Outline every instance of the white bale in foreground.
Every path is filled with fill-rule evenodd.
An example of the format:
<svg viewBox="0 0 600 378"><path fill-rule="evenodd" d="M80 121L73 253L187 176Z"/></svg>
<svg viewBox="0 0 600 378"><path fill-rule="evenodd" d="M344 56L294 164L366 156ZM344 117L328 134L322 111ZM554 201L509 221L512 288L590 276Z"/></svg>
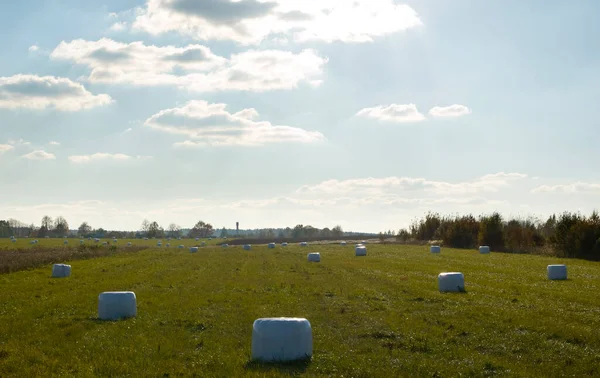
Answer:
<svg viewBox="0 0 600 378"><path fill-rule="evenodd" d="M464 277L462 273L458 272L448 272L446 273L440 273L438 276L438 284L440 292L465 292L464 285Z"/></svg>
<svg viewBox="0 0 600 378"><path fill-rule="evenodd" d="M308 320L301 318L262 318L256 320L253 325L252 340L252 359L269 362L279 362L292 361L310 358L312 355L313 346L312 337L312 329Z"/></svg>
<svg viewBox="0 0 600 378"><path fill-rule="evenodd" d="M244 250L251 250L252 246L248 244L245 244L243 247Z"/></svg>
<svg viewBox="0 0 600 378"><path fill-rule="evenodd" d="M366 256L367 254L367 250L365 246L364 245L360 245L355 248L355 255L358 256Z"/></svg>
<svg viewBox="0 0 600 378"><path fill-rule="evenodd" d="M194 253L198 252L198 247L191 247L190 250L191 253Z"/></svg>
<svg viewBox="0 0 600 378"><path fill-rule="evenodd" d="M305 247L309 245L308 244L307 242L301 242L300 245L301 247Z"/></svg>
<svg viewBox="0 0 600 378"><path fill-rule="evenodd" d="M320 253L316 252L312 253L309 253L308 256L308 261L311 262L320 262Z"/></svg>
<svg viewBox="0 0 600 378"><path fill-rule="evenodd" d="M441 253L441 248L442 247L433 245L431 246L430 247L430 253Z"/></svg>
<svg viewBox="0 0 600 378"><path fill-rule="evenodd" d="M54 264L52 268L52 277L55 278L62 278L69 277L71 274L71 267L70 265L62 264Z"/></svg>
<svg viewBox="0 0 600 378"><path fill-rule="evenodd" d="M117 320L122 318L135 317L137 314L136 296L134 292L128 291L117 291L115 292L104 292L99 295L98 302L98 317L102 320Z"/></svg>
<svg viewBox="0 0 600 378"><path fill-rule="evenodd" d="M268 246L269 249L274 249L275 247L275 243L273 242L271 243L269 243Z"/></svg>
<svg viewBox="0 0 600 378"><path fill-rule="evenodd" d="M282 247L287 247L288 245L288 243L286 242L284 242L282 243L281 244Z"/></svg>
<svg viewBox="0 0 600 378"><path fill-rule="evenodd" d="M480 254L489 254L490 252L490 247L488 246L480 246L479 249Z"/></svg>
<svg viewBox="0 0 600 378"><path fill-rule="evenodd" d="M556 264L554 265L548 265L547 267L547 271L548 279L551 280L566 280L567 278L567 269L566 265L562 264Z"/></svg>

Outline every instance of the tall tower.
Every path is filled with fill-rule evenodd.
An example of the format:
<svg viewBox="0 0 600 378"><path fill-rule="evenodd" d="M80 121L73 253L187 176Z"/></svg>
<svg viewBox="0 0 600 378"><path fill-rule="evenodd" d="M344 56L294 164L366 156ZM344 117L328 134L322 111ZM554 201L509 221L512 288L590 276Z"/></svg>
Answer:
<svg viewBox="0 0 600 378"><path fill-rule="evenodd" d="M239 222L236 222L236 232L239 237Z"/></svg>

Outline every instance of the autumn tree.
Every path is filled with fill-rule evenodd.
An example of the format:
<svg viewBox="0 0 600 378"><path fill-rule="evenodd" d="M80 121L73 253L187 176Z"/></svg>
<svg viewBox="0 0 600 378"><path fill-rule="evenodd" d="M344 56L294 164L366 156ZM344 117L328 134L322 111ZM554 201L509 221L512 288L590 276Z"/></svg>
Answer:
<svg viewBox="0 0 600 378"><path fill-rule="evenodd" d="M93 232L92 227L86 222L84 222L79 226L78 231L78 235L83 236L87 236Z"/></svg>
<svg viewBox="0 0 600 378"><path fill-rule="evenodd" d="M181 227L174 223L171 223L168 228L168 235L171 237L175 238L180 236L181 234Z"/></svg>
<svg viewBox="0 0 600 378"><path fill-rule="evenodd" d="M54 224L54 232L57 236L61 237L67 235L69 231L69 226L67 221L63 216L59 216L55 219Z"/></svg>

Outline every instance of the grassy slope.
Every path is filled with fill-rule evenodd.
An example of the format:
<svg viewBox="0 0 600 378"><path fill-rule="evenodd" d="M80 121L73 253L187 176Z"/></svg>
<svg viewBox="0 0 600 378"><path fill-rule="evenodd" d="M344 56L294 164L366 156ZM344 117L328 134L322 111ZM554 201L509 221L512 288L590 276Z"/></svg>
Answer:
<svg viewBox="0 0 600 378"><path fill-rule="evenodd" d="M0 376L48 376L52 375L101 376L178 376L275 376L281 373L363 377L423 376L492 375L531 376L583 376L600 374L599 304L600 264L582 261L568 260L570 281L552 282L545 280L545 265L561 261L535 256L493 254L486 256L474 252L445 249L440 256L430 255L424 247L369 245L369 257L354 257L352 247L325 246L268 250L260 246L247 253L240 248L207 248L196 254L178 250L149 250L135 254L72 262L73 277L59 280L49 278L50 267L0 276ZM265 367L249 363L252 323L258 317L293 316L309 318L313 328L314 357L307 366ZM109 290L135 290L138 300L138 318L118 322L102 322L95 320L98 293ZM435 277L442 271L463 271L466 281L467 294L439 294ZM322 263L306 263L306 252L321 251Z"/></svg>

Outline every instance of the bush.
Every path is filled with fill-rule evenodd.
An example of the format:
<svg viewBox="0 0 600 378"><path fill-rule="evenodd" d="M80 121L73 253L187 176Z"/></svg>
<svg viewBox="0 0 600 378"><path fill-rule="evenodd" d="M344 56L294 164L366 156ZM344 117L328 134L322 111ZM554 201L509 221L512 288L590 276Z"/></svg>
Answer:
<svg viewBox="0 0 600 378"><path fill-rule="evenodd" d="M487 245L493 250L504 250L504 228L502 216L496 212L489 216L480 217L478 236L478 245Z"/></svg>
<svg viewBox="0 0 600 378"><path fill-rule="evenodd" d="M458 216L453 219L447 218L444 219L436 234L438 239L442 239L445 245L455 248L474 248L476 245L479 228L479 223L471 214L466 216Z"/></svg>

